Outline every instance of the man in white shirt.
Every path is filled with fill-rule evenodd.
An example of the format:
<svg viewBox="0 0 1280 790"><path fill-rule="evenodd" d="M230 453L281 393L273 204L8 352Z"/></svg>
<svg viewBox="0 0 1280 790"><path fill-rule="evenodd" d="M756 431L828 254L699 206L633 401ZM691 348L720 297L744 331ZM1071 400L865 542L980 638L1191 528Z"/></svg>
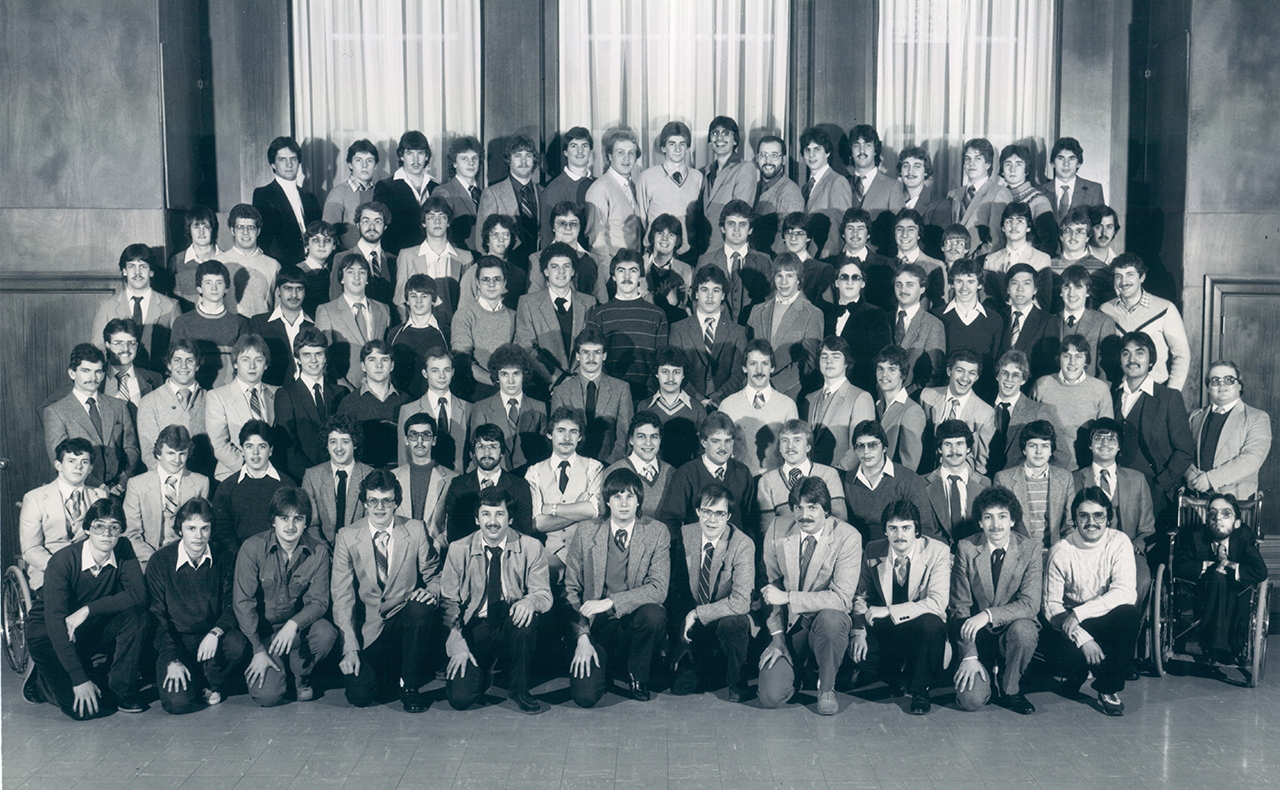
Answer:
<svg viewBox="0 0 1280 790"><path fill-rule="evenodd" d="M593 183L586 194L588 224L587 233L592 253L600 270L605 270L616 253L622 249L640 250L643 225L632 174L640 155L638 142L631 130L623 129L610 134L603 142L609 167L605 174Z"/></svg>
<svg viewBox="0 0 1280 790"><path fill-rule="evenodd" d="M284 385L295 376L296 366L293 350L294 341L303 327L315 325L313 319L304 312L304 303L309 300L306 277L298 267L288 267L280 270L275 283L275 307L271 312L258 314L249 320L249 333L261 335L270 350L271 360L263 377L264 382L276 386ZM316 297L317 304L326 300L322 295L309 295ZM309 242L324 236L312 236Z"/></svg>
<svg viewBox="0 0 1280 790"><path fill-rule="evenodd" d="M359 239L350 251L360 253L369 264L370 276L367 291L369 297L388 305L392 305L393 287L396 283L396 257L383 248L381 241L391 221L391 210L380 202L373 201L362 204L356 209L354 222L359 234ZM337 298L342 292L339 270L333 268L330 275L329 298Z"/></svg>
<svg viewBox="0 0 1280 790"><path fill-rule="evenodd" d="M765 471L781 466L782 460L777 448L778 435L783 423L799 417L795 401L772 387L771 380L774 364L773 350L767 341L758 339L747 344L744 367L746 386L741 390L726 397L719 408L737 424L744 440L736 443L734 457L746 466L756 479Z"/></svg>
<svg viewBox="0 0 1280 790"><path fill-rule="evenodd" d="M561 406L553 411L548 421L547 432L552 451L551 457L530 466L524 475L531 492L535 527L538 533L544 534L548 565L553 575L558 577L563 570L566 554L579 522L600 517L602 510L601 490L604 468L600 461L580 456L577 451L586 430L581 411Z"/></svg>
<svg viewBox="0 0 1280 790"><path fill-rule="evenodd" d="M447 201L441 198L428 198L423 205L419 220L424 233L423 242L403 251L398 255L393 300L403 317L407 312L405 305L405 288L408 278L416 274L426 274L435 280L439 297L447 315L451 315L459 307L462 270L473 262L472 252L455 248L448 240L448 230L454 211Z"/></svg>

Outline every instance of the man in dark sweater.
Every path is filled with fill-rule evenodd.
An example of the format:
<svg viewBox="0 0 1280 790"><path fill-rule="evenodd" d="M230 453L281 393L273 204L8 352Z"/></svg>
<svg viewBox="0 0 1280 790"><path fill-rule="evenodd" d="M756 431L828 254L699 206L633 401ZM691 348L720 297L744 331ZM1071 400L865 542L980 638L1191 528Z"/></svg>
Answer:
<svg viewBox="0 0 1280 790"><path fill-rule="evenodd" d="M633 402L650 394L649 385L657 348L667 345L669 329L665 311L641 297L641 284L645 275L643 260L638 252L621 249L610 262L610 278L616 286L615 297L592 309L588 316L588 323L597 326L605 335L605 365L607 374L630 384Z"/></svg>
<svg viewBox="0 0 1280 790"><path fill-rule="evenodd" d="M936 524L926 491L925 481L913 471L888 459L886 448L888 442L883 429L877 421L866 420L855 426L852 436L853 449L859 465L855 470L845 475L844 488L850 523L861 533L864 544L886 537L881 516L888 505L899 500L907 500L913 503L921 514L920 534L936 534Z"/></svg>
<svg viewBox="0 0 1280 790"><path fill-rule="evenodd" d="M209 542L215 513L209 501L198 498L187 501L177 512L175 519L181 538L153 554L145 578L156 623L155 644L157 650L156 679L162 707L171 714L193 713L201 704L216 705L222 701L224 682L246 662L249 644L237 625L232 598L235 556L223 550L215 555Z"/></svg>
<svg viewBox="0 0 1280 790"><path fill-rule="evenodd" d="M70 544L54 554L45 570L42 598L37 598L29 616L26 635L31 661L23 688L24 698L33 703L52 702L72 719L83 720L107 715L115 709L136 714L146 709L136 698L136 679L147 623L145 607L146 593L142 572L129 541L121 539L126 524L120 500L108 496L89 505L85 517L87 539ZM109 656L107 671L108 701L90 674L90 657L102 652Z"/></svg>
<svg viewBox="0 0 1280 790"><path fill-rule="evenodd" d="M294 481L283 477L272 464L271 426L260 420L248 420L240 430L239 439L244 457L244 464L240 471L220 483L213 498L216 528L213 540L215 553L227 550L234 554L246 538L270 528L269 504L274 493L279 488L294 485Z"/></svg>
<svg viewBox="0 0 1280 790"><path fill-rule="evenodd" d="M657 512L657 518L668 526L674 536L679 537L682 525L697 522L702 489L713 482L722 485L731 493L728 507L730 524L746 531L754 539L759 540L758 528L753 509L756 498L754 481L746 466L733 458L736 428L731 419L721 411L711 413L702 423L698 433L703 450L702 456L689 461L673 473Z"/></svg>

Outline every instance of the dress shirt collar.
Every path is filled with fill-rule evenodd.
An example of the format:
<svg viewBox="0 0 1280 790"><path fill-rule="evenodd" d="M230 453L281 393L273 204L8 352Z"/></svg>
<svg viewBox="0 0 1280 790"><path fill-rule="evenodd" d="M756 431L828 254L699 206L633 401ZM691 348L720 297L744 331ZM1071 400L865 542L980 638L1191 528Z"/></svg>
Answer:
<svg viewBox="0 0 1280 790"><path fill-rule="evenodd" d="M979 315L985 318L987 315L985 309L980 301L975 301L974 305L967 309L956 301L952 300L946 306L943 313L954 312L966 325L971 323Z"/></svg>
<svg viewBox="0 0 1280 790"><path fill-rule="evenodd" d="M800 291L798 289L792 296L785 299L779 296L775 296L775 301L778 307L789 307L797 300L800 295Z"/></svg>
<svg viewBox="0 0 1280 790"><path fill-rule="evenodd" d="M897 404L905 404L908 399L907 391L904 387L899 389L897 394L891 399L885 402L882 394L881 400L885 403L885 407Z"/></svg>
<svg viewBox="0 0 1280 790"><path fill-rule="evenodd" d="M1024 463L1023 468L1024 474L1028 479L1039 480L1047 479L1049 472L1049 465L1046 464L1044 467L1038 470L1034 470L1028 465Z"/></svg>
<svg viewBox="0 0 1280 790"><path fill-rule="evenodd" d="M1083 318L1088 308L1082 306L1076 313L1064 307L1061 319L1064 329L1067 324L1067 320L1073 316L1076 320L1075 326L1071 329L1077 329Z"/></svg>
<svg viewBox="0 0 1280 790"><path fill-rule="evenodd" d="M77 491L85 491L88 487L84 485L76 486L72 486L65 481L59 476L56 481L60 495L64 503ZM86 502L86 508L88 503Z"/></svg>
<svg viewBox="0 0 1280 790"><path fill-rule="evenodd" d="M428 413L434 414L439 408L439 401L441 397L445 399L445 407L451 414L452 404L452 399L451 392L446 390L442 393L429 389L422 397L422 402L429 407Z"/></svg>
<svg viewBox="0 0 1280 790"><path fill-rule="evenodd" d="M831 396L844 387L848 382L847 378L843 377L839 377L834 383L824 381L822 391L825 396Z"/></svg>
<svg viewBox="0 0 1280 790"><path fill-rule="evenodd" d="M998 396L993 406L997 408L1002 403L1007 403L1011 412L1015 408L1021 397L1022 393L1020 391L1015 393L1012 399L1007 399L1002 396Z"/></svg>
<svg viewBox="0 0 1280 790"><path fill-rule="evenodd" d="M269 317L268 322L276 320L280 320L286 326L292 328L300 327L303 322L315 323L315 322L300 309L298 316L294 321L290 321L285 315L281 306L277 304Z"/></svg>
<svg viewBox="0 0 1280 790"><path fill-rule="evenodd" d="M856 475L856 479L862 482L868 489L873 490L883 481L885 476L894 477L894 467L893 462L886 457L884 465L881 471L881 476L874 487L864 473L864 469L860 464Z"/></svg>
<svg viewBox="0 0 1280 790"><path fill-rule="evenodd" d="M362 237L357 243L358 251L364 256L366 260L370 260L373 253L377 253L380 262L384 260L386 253L381 247L380 242L377 244L371 244Z"/></svg>
<svg viewBox="0 0 1280 790"><path fill-rule="evenodd" d="M842 249L842 253L845 258L857 260L863 263L865 263L868 253L866 244L857 251L852 253L848 251L847 247Z"/></svg>
<svg viewBox="0 0 1280 790"><path fill-rule="evenodd" d="M633 520L629 525L623 526L618 524L611 519L609 523L609 539L612 541L617 531L621 530L626 533L626 547L630 549L635 526L637 521Z"/></svg>
<svg viewBox="0 0 1280 790"><path fill-rule="evenodd" d="M237 478L237 482L243 482L246 478L253 479L261 479L267 477L281 481L280 475L272 464L268 463L267 467L261 474L257 475L252 474L250 469L243 465Z"/></svg>
<svg viewBox="0 0 1280 790"><path fill-rule="evenodd" d="M720 313L710 314L705 314L695 308L695 314L699 325L700 331L705 331L707 319L712 321L711 328L714 337L720 318Z"/></svg>
<svg viewBox="0 0 1280 790"><path fill-rule="evenodd" d="M827 173L831 171L829 163L816 170L809 173L815 185L823 179Z"/></svg>
<svg viewBox="0 0 1280 790"><path fill-rule="evenodd" d="M655 473L659 470L659 459L657 458L650 462L646 462L633 452L627 459L631 466L635 469L637 473L642 473L648 467L652 466Z"/></svg>
<svg viewBox="0 0 1280 790"><path fill-rule="evenodd" d="M917 538L910 541L907 553L900 556L910 563L914 563L914 557L919 539ZM891 568L894 567L896 560L899 556L890 543L890 549L887 556L887 560Z"/></svg>
<svg viewBox="0 0 1280 790"><path fill-rule="evenodd" d="M100 571L107 566L119 568L114 549L109 553L107 558L100 566L95 564L89 540L84 540L81 553L81 572L90 571L96 568ZM179 552L183 551L180 547Z"/></svg>
<svg viewBox="0 0 1280 790"><path fill-rule="evenodd" d="M1069 189L1071 195L1073 194L1077 179L1074 175L1070 180L1064 181L1055 176L1054 181L1054 192L1056 193L1055 197L1060 198L1062 189L1065 187Z"/></svg>
<svg viewBox="0 0 1280 790"><path fill-rule="evenodd" d="M73 396L77 399L86 413L88 409L87 400L91 397L95 397L95 403L99 405L99 409L101 412L101 398L100 394L96 392L88 393L83 392L77 388L73 387L72 392Z"/></svg>
<svg viewBox="0 0 1280 790"><path fill-rule="evenodd" d="M1144 393L1150 396L1154 396L1154 379L1149 373L1135 391L1131 389L1127 380L1122 380L1120 387L1121 389L1122 397L1135 398L1139 392Z"/></svg>
<svg viewBox="0 0 1280 790"><path fill-rule="evenodd" d="M740 265L747 259L749 251L749 244L744 244L738 247L732 247L726 243L724 249L726 261L731 261L735 253L740 255Z"/></svg>
<svg viewBox="0 0 1280 790"><path fill-rule="evenodd" d="M1210 406L1210 411L1228 414L1242 401L1238 397L1237 399L1222 407L1218 407Z"/></svg>
<svg viewBox="0 0 1280 790"><path fill-rule="evenodd" d="M342 297L348 305L349 311L354 312L356 304L363 305L367 316L369 310L368 300L366 296L362 296L358 298L353 298L344 291Z"/></svg>
<svg viewBox="0 0 1280 790"><path fill-rule="evenodd" d="M980 178L979 180L971 182L968 186L972 187L976 193L982 190L987 182L990 178L989 174Z"/></svg>
<svg viewBox="0 0 1280 790"><path fill-rule="evenodd" d="M948 385L945 391L945 399L942 404L943 414L946 413L949 407L949 401L956 400L958 403L956 410L957 415L962 414L966 408L969 401L973 394L972 390L962 396L958 396L952 393Z"/></svg>
<svg viewBox="0 0 1280 790"><path fill-rule="evenodd" d="M408 322L408 325L418 329L437 328L437 331L441 329L433 313L427 312L424 319L418 316L411 315Z"/></svg>
<svg viewBox="0 0 1280 790"><path fill-rule="evenodd" d="M331 477L336 481L337 472L346 472L348 482L350 482L355 463L354 459L346 465L340 466L332 462L332 459L329 464L331 471Z"/></svg>
<svg viewBox="0 0 1280 790"><path fill-rule="evenodd" d="M364 191L373 189L373 183L363 184L352 175L348 180L348 185L352 192L358 195Z"/></svg>
<svg viewBox="0 0 1280 790"><path fill-rule="evenodd" d="M709 460L708 456L704 454L701 459L707 471L715 478L717 470L724 470L723 473L726 478L728 463L717 466Z"/></svg>
<svg viewBox="0 0 1280 790"><path fill-rule="evenodd" d="M754 401L757 394L762 395L764 404L768 404L774 394L774 390L771 385L767 385L764 389L758 390L752 387L748 384L743 391L747 397L748 405L754 406Z"/></svg>
<svg viewBox="0 0 1280 790"><path fill-rule="evenodd" d="M403 181L410 186L415 196L419 203L423 202L424 193L431 180L429 174L424 170L421 176L421 187L417 186L408 178L408 174L404 167L399 167L393 175L393 180Z"/></svg>
<svg viewBox="0 0 1280 790"><path fill-rule="evenodd" d="M236 377L234 381L241 390L247 403L251 397L250 392L255 389L259 391L259 396L262 401L262 407L265 412L266 406L266 392L261 382L252 385Z"/></svg>
<svg viewBox="0 0 1280 790"><path fill-rule="evenodd" d="M500 465L492 470L487 472L481 469L477 468L476 471L478 477L478 481L482 484L486 480L492 481L495 486L498 485L502 471Z"/></svg>
<svg viewBox="0 0 1280 790"><path fill-rule="evenodd" d="M477 295L476 303L479 309L486 312L495 313L501 312L505 307L501 299L491 302L485 298Z"/></svg>
<svg viewBox="0 0 1280 790"><path fill-rule="evenodd" d="M323 394L325 389L325 384L322 378L317 377L313 377L299 370L298 375L308 393L312 393L316 385L319 385Z"/></svg>
<svg viewBox="0 0 1280 790"><path fill-rule="evenodd" d="M956 470L949 469L943 466L938 466L938 472L943 482L949 485L951 476L958 476L960 479L960 484L967 487L970 479L970 468L968 463Z"/></svg>
<svg viewBox="0 0 1280 790"><path fill-rule="evenodd" d="M795 466L785 463L781 468L782 477L784 481L788 478L792 470L797 469L801 471L803 477L807 477L812 476L814 464L811 459L806 459L802 464Z"/></svg>
<svg viewBox="0 0 1280 790"><path fill-rule="evenodd" d="M211 565L212 559L211 552L207 543L203 552L199 557L191 558L187 552L184 545L179 540L177 552L177 561L175 566L175 570L181 569L184 564L188 565L194 569L199 569L207 560Z"/></svg>
<svg viewBox="0 0 1280 790"><path fill-rule="evenodd" d="M429 240L424 240L416 249L416 254L424 259L429 263L449 258L460 258L458 252L447 240L442 250L438 254L430 245Z"/></svg>
<svg viewBox="0 0 1280 790"><path fill-rule="evenodd" d="M380 531L384 531L387 533L389 542L388 545L388 560L390 557L390 541L394 539L393 529L395 524L394 520L387 526L385 530L379 530L374 524L371 518L367 520L371 538L376 541L377 536Z"/></svg>
<svg viewBox="0 0 1280 790"><path fill-rule="evenodd" d="M905 322L909 325L921 308L921 303L918 301L913 305L906 307L899 305L895 313L894 318L896 321L896 312L906 311Z"/></svg>
<svg viewBox="0 0 1280 790"><path fill-rule="evenodd" d="M508 396L500 392L498 393L502 410L507 411L510 407L510 400L515 399L517 409L521 411L523 403L523 394L522 392L512 396Z"/></svg>
<svg viewBox="0 0 1280 790"><path fill-rule="evenodd" d="M1106 471L1108 475L1113 491L1117 481L1117 463L1113 461L1109 466L1101 466L1096 461L1091 465L1096 485L1101 485L1101 472Z"/></svg>
<svg viewBox="0 0 1280 790"><path fill-rule="evenodd" d="M655 407L660 408L668 414L673 414L683 408L692 408L691 403L691 399L686 391L681 390L676 399L674 405L668 405L661 392L656 393L650 401L649 405Z"/></svg>
<svg viewBox="0 0 1280 790"><path fill-rule="evenodd" d="M1149 308L1150 304L1150 297L1149 293L1142 289L1141 294L1137 302L1133 307L1129 307L1121 297L1116 297L1116 303L1129 314L1131 314L1141 309Z"/></svg>
<svg viewBox="0 0 1280 790"><path fill-rule="evenodd" d="M363 396L367 394L371 395L376 398L381 402L385 402L389 397L400 394L391 381L387 381L387 393L386 397L379 397L369 386L367 378L364 384L363 383L359 391L358 395Z"/></svg>
<svg viewBox="0 0 1280 790"><path fill-rule="evenodd" d="M630 177L623 175L611 167L606 170L606 177L612 178L617 184L621 186L627 195L631 196L631 187L634 182Z"/></svg>

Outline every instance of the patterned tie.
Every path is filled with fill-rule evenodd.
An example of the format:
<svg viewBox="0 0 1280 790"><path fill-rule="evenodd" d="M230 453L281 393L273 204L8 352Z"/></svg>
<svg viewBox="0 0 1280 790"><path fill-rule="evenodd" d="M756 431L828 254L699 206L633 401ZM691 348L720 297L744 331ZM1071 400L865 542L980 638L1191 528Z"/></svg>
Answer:
<svg viewBox="0 0 1280 790"><path fill-rule="evenodd" d="M974 186L970 185L966 190L962 202L962 214L966 213L974 198L976 193L976 190Z"/></svg>
<svg viewBox="0 0 1280 790"><path fill-rule="evenodd" d="M1006 553L1005 549L997 549L992 552L991 565L992 579L993 585L998 585L1003 563Z"/></svg>
<svg viewBox="0 0 1280 790"><path fill-rule="evenodd" d="M312 388L314 400L321 424L327 419L324 401L320 384L317 382Z"/></svg>
<svg viewBox="0 0 1280 790"><path fill-rule="evenodd" d="M85 509L85 497L83 488L77 488L68 499L64 505L66 516L66 540L71 541L75 538L74 530L83 517Z"/></svg>
<svg viewBox="0 0 1280 790"><path fill-rule="evenodd" d="M377 251L375 250L370 253L370 265L371 277L380 277L380 269Z"/></svg>
<svg viewBox="0 0 1280 790"><path fill-rule="evenodd" d="M1114 493L1111 486L1110 479L1110 475L1108 469L1102 469L1100 472L1100 481L1101 487L1108 495L1108 499L1114 499Z"/></svg>
<svg viewBox="0 0 1280 790"><path fill-rule="evenodd" d="M368 328L366 324L365 311L365 306L363 302L354 304L354 317L360 336L362 344L368 341Z"/></svg>
<svg viewBox="0 0 1280 790"><path fill-rule="evenodd" d="M480 488L482 491L495 486L495 484L493 480L489 478L485 478L481 480Z"/></svg>
<svg viewBox="0 0 1280 790"><path fill-rule="evenodd" d="M133 304L132 315L132 319L138 326L140 330L144 322L141 305L144 297L134 296L131 297Z"/></svg>
<svg viewBox="0 0 1280 790"><path fill-rule="evenodd" d="M614 534L614 541L619 551L627 551L627 531L623 529L617 529Z"/></svg>
<svg viewBox="0 0 1280 790"><path fill-rule="evenodd" d="M677 171L671 173L671 177L674 182L678 186L682 185L683 180L683 176L681 172L677 170Z"/></svg>
<svg viewBox="0 0 1280 790"><path fill-rule="evenodd" d="M816 182L814 178L810 177L803 186L802 191L802 197L807 202L815 186Z"/></svg>
<svg viewBox="0 0 1280 790"><path fill-rule="evenodd" d="M169 474L165 479L163 490L163 523L173 529L175 537L180 537L174 523L174 517L179 507L178 498L178 476Z"/></svg>
<svg viewBox="0 0 1280 790"><path fill-rule="evenodd" d="M741 267L742 257L740 253L736 252L732 256L730 261L729 274L730 278L731 278L739 274Z"/></svg>
<svg viewBox="0 0 1280 790"><path fill-rule="evenodd" d="M510 398L507 403L508 407L507 414L510 423L513 429L517 426L519 415L518 402L516 398Z"/></svg>
<svg viewBox="0 0 1280 790"><path fill-rule="evenodd" d="M587 382L585 397L584 411L588 422L593 421L596 415L598 392L598 387L595 381Z"/></svg>
<svg viewBox="0 0 1280 790"><path fill-rule="evenodd" d="M906 332L906 320L907 314L905 310L900 309L897 314L897 320L895 326L895 343L901 346Z"/></svg>
<svg viewBox="0 0 1280 790"><path fill-rule="evenodd" d="M341 529L345 526L347 494L347 471L338 470L336 474L335 501L336 518L335 537L336 531Z"/></svg>
<svg viewBox="0 0 1280 790"><path fill-rule="evenodd" d="M481 196L481 190L478 186L473 184L468 189L471 198L476 207L478 208L478 204Z"/></svg>
<svg viewBox="0 0 1280 790"><path fill-rule="evenodd" d="M128 382L130 375L128 372L121 372L116 374L117 395L122 399L130 402L134 402L128 387Z"/></svg>
<svg viewBox="0 0 1280 790"><path fill-rule="evenodd" d="M787 479L787 484L789 489L794 489L800 481L802 477L802 473L798 468L794 468L790 472Z"/></svg>
<svg viewBox="0 0 1280 790"><path fill-rule="evenodd" d="M950 513L950 525L952 528L952 538L954 539L954 529L963 519L963 504L959 487L960 475L949 475L948 479L950 483L949 505Z"/></svg>
<svg viewBox="0 0 1280 790"><path fill-rule="evenodd" d="M1023 313L1020 311L1014 311L1010 339L1010 347L1016 345L1022 326L1022 321Z"/></svg>
<svg viewBox="0 0 1280 790"><path fill-rule="evenodd" d="M437 402L438 410L436 418L438 432L443 434L448 433L449 419L446 407L447 401L446 397L440 397Z"/></svg>
<svg viewBox="0 0 1280 790"><path fill-rule="evenodd" d="M704 548L701 566L699 576L698 599L698 604L707 604L711 602L711 571L714 552L714 544L707 543Z"/></svg>
<svg viewBox="0 0 1280 790"><path fill-rule="evenodd" d="M853 179L853 190L854 198L858 207L860 207L865 196L864 177L856 176Z"/></svg>
<svg viewBox="0 0 1280 790"><path fill-rule="evenodd" d="M99 440L99 444L105 444L105 439L103 433L103 425L100 412L97 406L96 400L93 396L86 399L86 403L88 410L89 419L97 432Z"/></svg>
<svg viewBox="0 0 1280 790"><path fill-rule="evenodd" d="M524 218L529 220L536 219L535 191L532 180L520 189L518 199L520 213Z"/></svg>
<svg viewBox="0 0 1280 790"><path fill-rule="evenodd" d="M762 392L757 392L753 398L753 407L757 410L762 410L766 402Z"/></svg>
<svg viewBox="0 0 1280 790"><path fill-rule="evenodd" d="M896 557L894 561L894 573L895 579L898 585L905 586L909 577L909 558L905 557Z"/></svg>
<svg viewBox="0 0 1280 790"><path fill-rule="evenodd" d="M705 319L704 338L704 345L707 356L710 358L712 354L714 335L713 327L715 319L709 317Z"/></svg>
<svg viewBox="0 0 1280 790"><path fill-rule="evenodd" d="M502 551L500 547L494 546L486 546L485 549L488 556L488 565L486 589L487 618L491 621L500 620L505 620L504 602L502 588Z"/></svg>
<svg viewBox="0 0 1280 790"><path fill-rule="evenodd" d="M566 491L569 483L568 470L570 463L566 460L562 460L559 464L559 489L562 496Z"/></svg>
<svg viewBox="0 0 1280 790"><path fill-rule="evenodd" d="M262 400L259 395L258 388L255 386L250 388L249 395L249 407L254 418L260 420L265 420L262 405Z"/></svg>
<svg viewBox="0 0 1280 790"><path fill-rule="evenodd" d="M714 473L714 477L719 481L723 481L725 476L725 467L722 466L717 468Z"/></svg>
<svg viewBox="0 0 1280 790"><path fill-rule="evenodd" d="M1070 186L1064 186L1062 187L1057 209L1058 219L1060 223L1070 209Z"/></svg>
<svg viewBox="0 0 1280 790"><path fill-rule="evenodd" d="M799 581L798 590L804 590L806 578L814 552L816 548L816 537L812 535L808 535L804 539L799 565Z"/></svg>
<svg viewBox="0 0 1280 790"><path fill-rule="evenodd" d="M182 388L180 391L180 396L182 400L184 410L190 410L194 395L192 388Z"/></svg>
<svg viewBox="0 0 1280 790"><path fill-rule="evenodd" d="M1074 328L1077 320L1075 316L1068 316L1067 321L1067 328Z"/></svg>
<svg viewBox="0 0 1280 790"><path fill-rule="evenodd" d="M388 546L389 542L389 533L385 530L380 530L376 535L374 545L378 586L384 589L388 580L389 568Z"/></svg>
<svg viewBox="0 0 1280 790"><path fill-rule="evenodd" d="M959 401L954 398L948 398L948 402L946 415L944 419L948 420L957 418L957 414L959 407Z"/></svg>

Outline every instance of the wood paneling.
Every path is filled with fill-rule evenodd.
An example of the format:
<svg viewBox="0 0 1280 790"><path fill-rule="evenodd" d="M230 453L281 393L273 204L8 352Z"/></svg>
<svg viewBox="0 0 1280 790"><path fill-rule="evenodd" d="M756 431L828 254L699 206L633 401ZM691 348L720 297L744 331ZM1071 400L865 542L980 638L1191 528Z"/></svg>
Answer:
<svg viewBox="0 0 1280 790"><path fill-rule="evenodd" d="M118 277L118 257L126 245L133 243L145 243L154 247L163 246L165 238L165 213L158 209L131 210L91 209L0 209L0 239L4 240L0 271L62 272L83 271L105 272Z"/></svg>
<svg viewBox="0 0 1280 790"><path fill-rule="evenodd" d="M554 23L555 17L547 18L544 14L558 14L556 3L542 0L504 0L500 3L487 2L481 3L483 52L482 75L482 141L486 148L485 173L490 184L508 177L504 155L508 138L516 133L528 136L543 149L548 141L542 138L548 121L544 113L555 111L555 107L548 108L543 101L546 24Z"/></svg>
<svg viewBox="0 0 1280 790"><path fill-rule="evenodd" d="M184 210L196 204L216 207L217 191L214 139L211 43L209 39L209 13L207 0L192 0L188 2L161 2L159 21L163 92L163 126L165 149L166 204L169 208Z"/></svg>

